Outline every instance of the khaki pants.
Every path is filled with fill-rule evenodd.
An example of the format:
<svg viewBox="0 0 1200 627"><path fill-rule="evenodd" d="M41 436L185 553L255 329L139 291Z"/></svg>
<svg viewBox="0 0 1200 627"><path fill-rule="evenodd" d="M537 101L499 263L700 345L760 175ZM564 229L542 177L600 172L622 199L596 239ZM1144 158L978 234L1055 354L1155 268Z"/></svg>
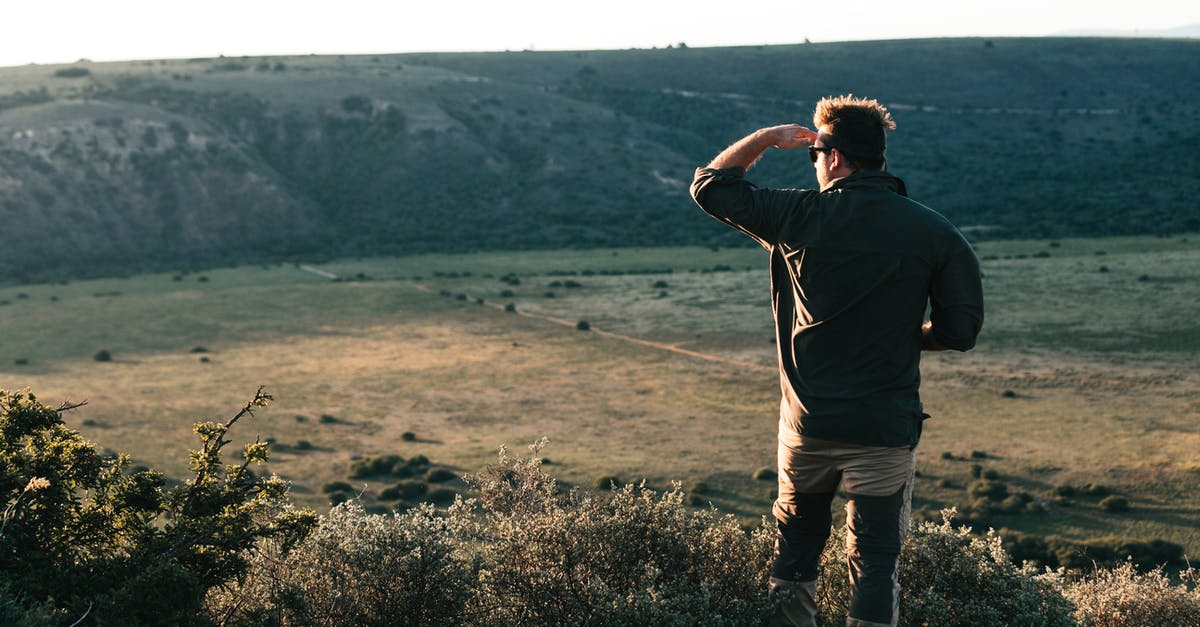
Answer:
<svg viewBox="0 0 1200 627"><path fill-rule="evenodd" d="M847 497L847 551L851 591L847 626L897 625L899 600L898 557L908 528L915 463L915 447L888 447L866 446L808 438L781 428L778 452L778 496L773 509L778 525L775 558L772 568L772 589L793 588L791 607L781 608L776 625L814 625L817 613L813 599L820 557L830 534L832 499L840 484Z"/></svg>

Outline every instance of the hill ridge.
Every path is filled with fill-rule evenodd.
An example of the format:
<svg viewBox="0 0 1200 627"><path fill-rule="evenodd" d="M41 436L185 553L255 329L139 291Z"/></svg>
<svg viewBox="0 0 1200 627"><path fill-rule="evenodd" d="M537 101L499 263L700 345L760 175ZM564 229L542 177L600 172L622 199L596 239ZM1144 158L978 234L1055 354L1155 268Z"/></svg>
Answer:
<svg viewBox="0 0 1200 627"><path fill-rule="evenodd" d="M742 245L744 241L695 211L685 190L693 168L751 129L783 121L807 121L813 102L826 95L851 92L889 102L900 126L890 141L890 165L919 199L979 237L1055 237L1200 231L1198 98L1200 41L1158 39L1062 38L942 39L648 50L226 58L0 68L0 207L12 244L0 251L0 270L17 280L256 260L422 252L663 244ZM763 159L752 175L763 186L813 185L803 160L787 155Z"/></svg>

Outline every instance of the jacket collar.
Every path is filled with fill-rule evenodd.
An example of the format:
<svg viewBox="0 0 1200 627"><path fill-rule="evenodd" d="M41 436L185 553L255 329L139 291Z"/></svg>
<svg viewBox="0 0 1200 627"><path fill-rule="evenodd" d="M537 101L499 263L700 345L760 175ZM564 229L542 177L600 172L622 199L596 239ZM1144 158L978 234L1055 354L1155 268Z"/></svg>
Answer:
<svg viewBox="0 0 1200 627"><path fill-rule="evenodd" d="M832 182L823 192L827 192L845 189L886 189L902 196L908 197L905 183L899 178L884 171L858 171Z"/></svg>

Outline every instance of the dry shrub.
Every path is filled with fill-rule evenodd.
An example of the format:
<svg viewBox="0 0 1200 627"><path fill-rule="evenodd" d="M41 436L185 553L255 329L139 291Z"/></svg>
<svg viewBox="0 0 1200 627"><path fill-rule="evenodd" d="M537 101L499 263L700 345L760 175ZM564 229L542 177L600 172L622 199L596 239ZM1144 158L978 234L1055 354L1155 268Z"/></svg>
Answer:
<svg viewBox="0 0 1200 627"><path fill-rule="evenodd" d="M479 578L481 614L489 618L483 623L509 625L633 625L759 625L770 610L766 595L767 568L772 548L771 530L764 525L747 535L735 518L708 510L688 512L680 487L663 494L629 484L600 496L575 490L560 495L553 480L541 472L537 444L532 459L512 459L502 450L500 463L467 480L480 491L480 499L487 508L481 525L482 567Z"/></svg>
<svg viewBox="0 0 1200 627"><path fill-rule="evenodd" d="M393 515L367 514L358 500L353 499L333 508L306 540L286 555L269 545L255 556L251 570L241 586L209 600L209 612L223 624L312 625L394 625L398 619L410 624L433 625L474 624L466 618L467 604L474 594L474 575L460 540L468 517L452 510L451 515L439 516L432 506L424 505Z"/></svg>
<svg viewBox="0 0 1200 627"><path fill-rule="evenodd" d="M940 523L919 521L911 527L900 557L901 603L899 625L1035 625L1043 627L1073 625L1070 605L1059 591L1060 577L1054 572L1039 574L1032 568L1015 566L1002 547L1000 537L990 530L986 536L971 535L970 528L952 525L953 510L946 510ZM841 624L845 619L849 591L845 547L845 531L841 528L832 536L822 558L822 570L818 591L818 601L826 624Z"/></svg>
<svg viewBox="0 0 1200 627"><path fill-rule="evenodd" d="M1076 607L1074 616L1080 625L1091 627L1138 627L1150 625L1200 625L1200 569L1189 568L1181 572L1179 584L1173 584L1160 567L1142 574L1131 561L1109 569L1097 569L1085 577L1064 586L1064 594Z"/></svg>

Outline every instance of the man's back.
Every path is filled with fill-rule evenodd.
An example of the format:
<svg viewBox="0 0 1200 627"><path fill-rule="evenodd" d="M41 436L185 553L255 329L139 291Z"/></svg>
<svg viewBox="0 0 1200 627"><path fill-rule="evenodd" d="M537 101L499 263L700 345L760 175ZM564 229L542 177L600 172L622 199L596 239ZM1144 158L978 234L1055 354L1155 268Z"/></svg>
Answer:
<svg viewBox="0 0 1200 627"><path fill-rule="evenodd" d="M982 313L978 284L978 263L966 239L939 214L905 197L902 181L882 172L856 173L837 181L824 191L759 189L741 179L740 172L700 170L692 193L705 211L747 232L771 253L772 292L777 326L784 419L797 433L834 440L888 446L916 444L923 410L918 396L921 329L927 302L932 301L945 347L965 350L973 344Z"/></svg>

